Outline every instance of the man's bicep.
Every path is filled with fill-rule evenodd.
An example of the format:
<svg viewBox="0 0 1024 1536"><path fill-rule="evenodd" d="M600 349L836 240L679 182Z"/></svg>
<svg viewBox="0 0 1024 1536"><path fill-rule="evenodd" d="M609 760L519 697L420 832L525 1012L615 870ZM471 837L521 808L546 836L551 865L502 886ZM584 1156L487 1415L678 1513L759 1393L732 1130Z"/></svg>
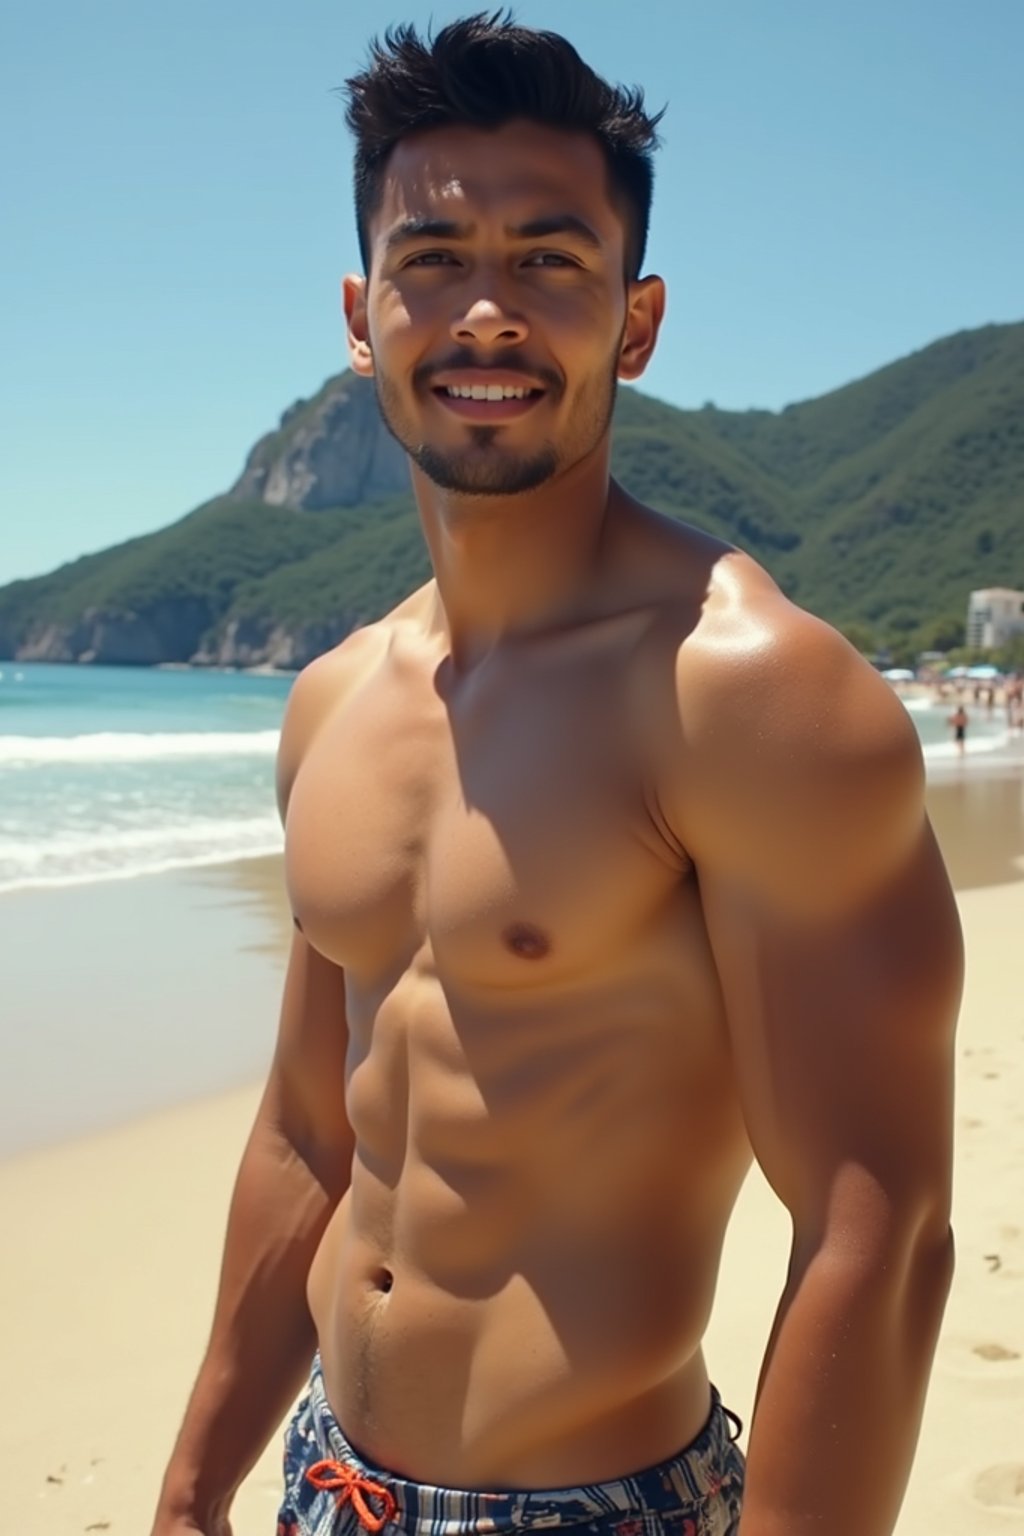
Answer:
<svg viewBox="0 0 1024 1536"><path fill-rule="evenodd" d="M756 1156L777 1193L805 1232L818 1232L849 1214L849 1197L879 1200L879 1220L948 1201L952 1108L952 1044L962 980L962 951L958 918L940 855L926 823L915 845L896 869L848 910L821 917L792 913L740 892L734 883L702 872L701 891L709 937L722 986L745 1117Z"/></svg>
<svg viewBox="0 0 1024 1536"><path fill-rule="evenodd" d="M353 1137L346 1110L346 1062L349 1042L343 970L315 950L297 928L293 935L281 1006L277 1039L263 1106L286 1138L310 1160L332 1167L352 1161Z"/></svg>

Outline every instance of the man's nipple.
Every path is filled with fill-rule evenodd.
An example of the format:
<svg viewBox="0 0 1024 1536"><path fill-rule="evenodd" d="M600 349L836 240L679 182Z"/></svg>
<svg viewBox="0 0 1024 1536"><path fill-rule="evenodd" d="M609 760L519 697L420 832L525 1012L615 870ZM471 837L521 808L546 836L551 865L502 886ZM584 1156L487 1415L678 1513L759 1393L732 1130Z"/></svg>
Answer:
<svg viewBox="0 0 1024 1536"><path fill-rule="evenodd" d="M551 947L549 938L539 927L525 922L513 922L504 931L502 937L507 948L514 954L523 959L532 960L542 959L549 954Z"/></svg>

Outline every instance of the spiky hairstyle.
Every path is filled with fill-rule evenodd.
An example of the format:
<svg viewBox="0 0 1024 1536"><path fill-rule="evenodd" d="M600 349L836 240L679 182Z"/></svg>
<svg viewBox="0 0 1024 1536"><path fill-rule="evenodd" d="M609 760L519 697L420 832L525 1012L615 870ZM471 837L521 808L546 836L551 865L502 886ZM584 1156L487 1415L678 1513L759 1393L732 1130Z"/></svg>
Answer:
<svg viewBox="0 0 1024 1536"><path fill-rule="evenodd" d="M584 62L569 42L557 33L517 26L511 14L499 11L460 18L423 42L410 25L396 26L371 43L368 68L345 81L346 121L355 138L354 184L357 231L364 272L370 273L369 223L381 204L388 159L398 141L416 131L453 124L495 129L513 118L527 118L551 127L590 132L600 145L607 165L611 198L625 221L625 277L638 278L646 249L654 178L653 152L660 144L655 130L664 112L646 114L642 89L609 85Z"/></svg>

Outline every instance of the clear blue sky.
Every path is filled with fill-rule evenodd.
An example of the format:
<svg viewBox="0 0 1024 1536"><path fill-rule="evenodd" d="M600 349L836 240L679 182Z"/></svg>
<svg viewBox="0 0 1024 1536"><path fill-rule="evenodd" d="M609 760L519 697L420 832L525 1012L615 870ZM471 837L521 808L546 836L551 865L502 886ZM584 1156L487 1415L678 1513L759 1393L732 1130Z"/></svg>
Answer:
<svg viewBox="0 0 1024 1536"><path fill-rule="evenodd" d="M0 582L45 571L68 559L170 523L235 480L249 447L296 397L309 395L346 364L337 290L342 273L358 268L350 192L350 144L336 87L363 62L368 37L392 21L442 22L480 7L408 0L395 8L320 0L16 0L5 7L0 36L0 425ZM644 87L652 107L667 102L647 268L666 276L670 302L657 356L641 387L681 406L776 407L827 391L955 330L1024 317L1023 87L1024 3L1006 0L521 0L518 20L563 31L601 74Z"/></svg>

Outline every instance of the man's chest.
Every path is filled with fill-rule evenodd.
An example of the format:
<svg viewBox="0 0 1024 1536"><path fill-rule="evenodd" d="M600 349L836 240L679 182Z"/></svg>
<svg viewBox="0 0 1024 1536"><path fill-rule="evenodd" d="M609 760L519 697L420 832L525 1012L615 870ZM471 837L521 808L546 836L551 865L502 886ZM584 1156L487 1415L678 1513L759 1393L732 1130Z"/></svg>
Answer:
<svg viewBox="0 0 1024 1536"><path fill-rule="evenodd" d="M593 967L645 923L678 885L682 870L655 828L643 753L616 670L565 666L548 677L538 673L452 701L380 680L358 692L320 731L298 774L289 804L286 864L293 909L308 939L328 957L365 978L380 977L428 946L438 973L482 986L567 978Z"/></svg>

